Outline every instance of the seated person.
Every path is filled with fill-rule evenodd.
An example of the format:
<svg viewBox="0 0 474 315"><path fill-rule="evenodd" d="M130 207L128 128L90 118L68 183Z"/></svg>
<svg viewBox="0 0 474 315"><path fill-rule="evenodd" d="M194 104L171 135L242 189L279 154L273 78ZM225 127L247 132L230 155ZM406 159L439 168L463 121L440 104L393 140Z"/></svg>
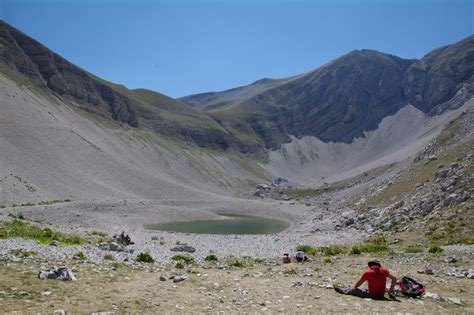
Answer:
<svg viewBox="0 0 474 315"><path fill-rule="evenodd" d="M391 284L389 292L389 296L394 299L394 290L396 283L396 278L390 274L390 270L383 268L378 260L373 260L368 262L369 270L365 272L357 283L356 283L354 288L345 288L347 289L335 288L338 293L352 295L364 298L380 299L384 299L385 292L386 288L386 279L389 278L391 279ZM366 280L368 283L368 290L359 288Z"/></svg>

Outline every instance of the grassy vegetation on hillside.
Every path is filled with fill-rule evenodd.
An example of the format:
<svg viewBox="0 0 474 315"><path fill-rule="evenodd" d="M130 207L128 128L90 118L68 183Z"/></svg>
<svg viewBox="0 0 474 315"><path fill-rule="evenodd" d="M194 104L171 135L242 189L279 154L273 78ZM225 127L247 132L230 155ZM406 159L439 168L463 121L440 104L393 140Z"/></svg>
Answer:
<svg viewBox="0 0 474 315"><path fill-rule="evenodd" d="M79 236L75 235L67 235L60 232L54 231L49 228L42 228L19 219L15 219L10 222L3 222L0 226L0 238L21 237L19 238L31 239L39 242L43 244L49 244L54 240L59 241L61 245L79 245L87 242Z"/></svg>
<svg viewBox="0 0 474 315"><path fill-rule="evenodd" d="M348 246L335 246L313 247L309 245L298 245L296 249L297 251L301 251L309 255L314 256L318 255L329 256L333 256L348 253L352 255L357 255L363 253L378 253L388 251L389 247L385 237L381 235L373 235L368 239L364 242L354 246L352 248Z"/></svg>

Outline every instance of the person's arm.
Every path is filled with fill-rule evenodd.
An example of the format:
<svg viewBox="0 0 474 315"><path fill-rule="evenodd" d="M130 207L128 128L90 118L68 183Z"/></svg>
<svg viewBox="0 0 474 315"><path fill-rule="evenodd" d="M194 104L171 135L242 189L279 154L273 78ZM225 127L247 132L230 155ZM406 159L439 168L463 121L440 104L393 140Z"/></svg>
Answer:
<svg viewBox="0 0 474 315"><path fill-rule="evenodd" d="M394 292L395 287L397 279L395 278L397 277L395 277L390 274L388 276L391 280L391 284L389 292L391 294L395 293Z"/></svg>
<svg viewBox="0 0 474 315"><path fill-rule="evenodd" d="M364 274L355 285L354 289L355 288L358 288L366 281L365 274Z"/></svg>

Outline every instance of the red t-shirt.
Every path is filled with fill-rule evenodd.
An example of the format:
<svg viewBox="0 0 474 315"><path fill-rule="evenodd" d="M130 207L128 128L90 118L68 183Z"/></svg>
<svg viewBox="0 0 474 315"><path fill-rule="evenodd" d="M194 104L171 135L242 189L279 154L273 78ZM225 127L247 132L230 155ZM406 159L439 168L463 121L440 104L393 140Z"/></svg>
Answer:
<svg viewBox="0 0 474 315"><path fill-rule="evenodd" d="M371 295L379 297L384 296L386 287L386 280L390 273L388 269L382 268L376 268L368 270L364 273L361 279L364 281L368 281L368 290Z"/></svg>

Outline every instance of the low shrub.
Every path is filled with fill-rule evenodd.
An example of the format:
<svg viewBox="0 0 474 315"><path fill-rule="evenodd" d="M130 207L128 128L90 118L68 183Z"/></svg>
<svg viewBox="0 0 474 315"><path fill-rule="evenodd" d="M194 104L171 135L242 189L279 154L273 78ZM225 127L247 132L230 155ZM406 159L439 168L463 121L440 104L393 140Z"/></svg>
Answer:
<svg viewBox="0 0 474 315"><path fill-rule="evenodd" d="M22 258L25 258L36 255L37 254L35 251L31 251L25 250L21 248L17 248L19 249L13 249L11 252L14 256Z"/></svg>
<svg viewBox="0 0 474 315"><path fill-rule="evenodd" d="M244 262L238 259L234 258L229 261L229 266L235 267L239 268L244 267Z"/></svg>
<svg viewBox="0 0 474 315"><path fill-rule="evenodd" d="M355 246L351 248L350 253L352 255L360 255L362 252L359 247Z"/></svg>
<svg viewBox="0 0 474 315"><path fill-rule="evenodd" d="M150 263L154 263L155 261L153 257L147 252L140 252L135 259L135 261L139 262Z"/></svg>
<svg viewBox="0 0 474 315"><path fill-rule="evenodd" d="M193 263L195 258L187 256L183 255L176 255L172 257L171 260L181 262L187 265Z"/></svg>
<svg viewBox="0 0 474 315"><path fill-rule="evenodd" d="M208 255L204 258L205 261L212 262L218 262L218 257L216 255L212 254Z"/></svg>
<svg viewBox="0 0 474 315"><path fill-rule="evenodd" d="M104 260L108 260L113 261L115 260L115 257L113 255L109 254L105 254L103 258Z"/></svg>
<svg viewBox="0 0 474 315"><path fill-rule="evenodd" d="M291 269L285 269L283 272L284 275L296 275L297 273L297 271L293 268L289 268Z"/></svg>
<svg viewBox="0 0 474 315"><path fill-rule="evenodd" d="M428 252L431 253L442 253L444 251L442 247L437 244L433 244L429 247Z"/></svg>
<svg viewBox="0 0 474 315"><path fill-rule="evenodd" d="M73 259L84 260L88 259L87 258L85 254L81 251L78 251L80 252L76 252L73 256Z"/></svg>
<svg viewBox="0 0 474 315"><path fill-rule="evenodd" d="M120 268L124 267L125 265L121 263L116 262L112 264L112 267L117 269Z"/></svg>
<svg viewBox="0 0 474 315"><path fill-rule="evenodd" d="M96 235L102 237L107 237L108 235L108 233L100 231L94 230L90 233L93 235Z"/></svg>

